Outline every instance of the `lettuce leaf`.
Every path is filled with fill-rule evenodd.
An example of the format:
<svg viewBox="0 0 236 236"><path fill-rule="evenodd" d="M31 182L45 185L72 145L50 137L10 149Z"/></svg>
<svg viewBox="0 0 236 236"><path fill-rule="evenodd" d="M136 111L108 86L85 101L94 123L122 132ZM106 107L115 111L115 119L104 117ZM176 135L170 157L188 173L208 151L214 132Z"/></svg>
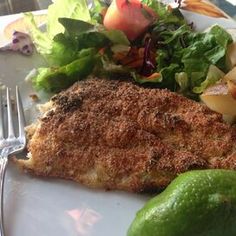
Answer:
<svg viewBox="0 0 236 236"><path fill-rule="evenodd" d="M91 45L90 47L94 47L101 48L110 44L108 41L113 44L126 45L126 46L130 45L130 42L127 37L122 31L118 30L106 30L103 26L99 25L90 24L90 23L79 20L72 19L66 18L59 18L59 22L64 26L65 30L65 34L68 37L76 38L78 44L90 44L91 41L93 41L93 46ZM79 46L82 47L84 46Z"/></svg>
<svg viewBox="0 0 236 236"><path fill-rule="evenodd" d="M103 18L102 14L101 14L104 9L108 7L107 6L105 2L106 1L98 0L92 0L94 1L90 1L90 3L92 7L90 7L90 13L92 20L93 23L97 23L102 24L103 22Z"/></svg>
<svg viewBox="0 0 236 236"><path fill-rule="evenodd" d="M89 75L93 70L98 63L99 65L99 56L94 48L84 49L80 51L77 59L70 63L66 65L60 67L40 68L38 69L38 73L32 80L34 86L36 90L43 90L49 93L56 93L62 90L67 88L77 81L83 79Z"/></svg>
<svg viewBox="0 0 236 236"><path fill-rule="evenodd" d="M162 23L166 23L170 24L171 23L177 25L182 25L186 23L186 22L179 8L173 8L171 11L167 5L159 1L153 0L142 0L141 2L143 3L154 10L157 14L159 16L158 18L158 22Z"/></svg>
<svg viewBox="0 0 236 236"><path fill-rule="evenodd" d="M49 66L55 66L53 67L61 66L65 65L71 62L77 58L78 52L78 46L77 42L73 38L69 38L64 35L65 34L60 33L54 37L52 44L51 53L47 55L47 59Z"/></svg>
<svg viewBox="0 0 236 236"><path fill-rule="evenodd" d="M171 65L175 65L176 66L171 70L176 73L162 73L162 86L163 86L175 91L176 89L181 91L185 90L191 97L203 92L206 87L216 82L218 77L212 77L212 73L208 74L210 66L213 65L219 69L217 70L227 71L227 68L225 64L225 58L228 46L232 41L232 37L224 29L217 25L212 27L209 32L202 33L194 32L192 30L189 26L185 24L174 30L167 23L165 31L161 31L160 24L153 28L154 34L157 38L158 42L161 46L157 51L157 72L168 71Z"/></svg>
<svg viewBox="0 0 236 236"><path fill-rule="evenodd" d="M39 54L40 53L42 55L47 55L51 53L52 45L52 40L48 37L47 32L42 32L38 27L34 19L34 15L31 13L25 13L24 15L24 19L26 22L30 27L30 35L33 42Z"/></svg>
<svg viewBox="0 0 236 236"><path fill-rule="evenodd" d="M74 19L78 19L83 21L90 22L91 21L91 17L89 11L86 0L58 0L54 0L52 6L51 4L48 8L47 33L49 37L49 38L53 39L55 35L65 32L63 27L58 21L59 18L63 18L64 17Z"/></svg>
<svg viewBox="0 0 236 236"><path fill-rule="evenodd" d="M104 27L82 20L63 17L64 18L58 18L58 22L63 28L63 33L58 33L60 31L54 31L54 33L58 32L51 40L48 32L42 33L37 29L32 15L27 13L27 19L31 21L31 25L35 26L32 30L32 35L37 42L36 46L40 53L45 56L50 67L48 68L41 68L38 70L38 74L33 80L34 87L38 90L43 90L52 93L60 92L63 89L68 87L76 81L85 77L92 73L95 64L100 62L96 60L102 56L98 53L100 49L108 46L119 45L128 46L130 43L124 33L118 30L107 31Z"/></svg>
<svg viewBox="0 0 236 236"><path fill-rule="evenodd" d="M64 33L64 27L59 23L58 19L61 17L66 17L74 19L77 19L89 22L91 21L91 19L89 11L86 0L65 0L67 1L61 0L54 0L53 4L49 6L48 11L47 17L46 31L44 32L39 29L35 22L34 17L32 13L25 13L25 19L30 27L30 34L34 44L38 52L45 57L45 58L51 65L55 64L52 58L56 58L58 53L58 58L61 58L61 51L65 51L68 45L67 43L64 47L61 43L59 47L58 42L54 41L54 38L57 34ZM58 63L60 59L58 59L55 65L62 65L64 63ZM71 61L74 59L72 56Z"/></svg>
<svg viewBox="0 0 236 236"><path fill-rule="evenodd" d="M213 65L212 64L209 68L206 79L202 82L200 86L196 87L193 88L193 92L197 94L200 94L204 92L206 88L214 84L225 76L225 73L223 72L217 67Z"/></svg>
<svg viewBox="0 0 236 236"><path fill-rule="evenodd" d="M124 32L119 30L112 30L106 31L108 30L103 30L102 32L112 43L113 44L123 45L128 46L130 45L130 42Z"/></svg>
<svg viewBox="0 0 236 236"><path fill-rule="evenodd" d="M182 72L178 73L175 73L175 79L180 89L180 92L183 93L187 90L188 90L189 86L189 81L188 76L186 72Z"/></svg>
<svg viewBox="0 0 236 236"><path fill-rule="evenodd" d="M134 71L132 71L131 74L132 77L137 83L142 84L153 84L151 85L156 84L158 88L160 84L161 86L162 79L163 79L161 75L162 74L157 74L157 76L155 76L155 77L151 79L140 75L138 74Z"/></svg>

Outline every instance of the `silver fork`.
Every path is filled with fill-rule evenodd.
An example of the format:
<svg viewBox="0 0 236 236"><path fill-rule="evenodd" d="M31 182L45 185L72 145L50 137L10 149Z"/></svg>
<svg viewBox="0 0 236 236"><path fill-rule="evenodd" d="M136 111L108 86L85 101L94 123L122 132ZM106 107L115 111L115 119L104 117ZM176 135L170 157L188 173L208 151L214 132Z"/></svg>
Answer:
<svg viewBox="0 0 236 236"><path fill-rule="evenodd" d="M13 118L11 101L9 88L6 89L7 111L7 138L4 131L4 122L3 101L2 94L0 94L0 208L1 206L0 213L0 236L4 236L4 227L3 204L4 182L5 177L6 169L8 161L8 157L11 155L16 154L23 151L25 147L26 143L26 138L24 129L25 125L24 113L18 87L16 87L16 103L17 107L18 127L18 135L16 136L14 131Z"/></svg>

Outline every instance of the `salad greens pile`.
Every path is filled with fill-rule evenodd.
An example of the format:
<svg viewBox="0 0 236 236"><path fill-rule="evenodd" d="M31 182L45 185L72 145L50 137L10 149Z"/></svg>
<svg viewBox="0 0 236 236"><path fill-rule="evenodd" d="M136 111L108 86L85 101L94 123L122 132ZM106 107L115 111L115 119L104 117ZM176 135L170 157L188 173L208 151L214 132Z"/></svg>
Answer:
<svg viewBox="0 0 236 236"><path fill-rule="evenodd" d="M231 36L224 29L215 24L208 32L195 32L193 24L189 24L184 18L179 8L172 9L161 3L155 0L142 0L142 3L150 7L158 16L158 17L150 26L145 34L133 41L129 41L124 32L117 30L107 30L104 26L102 13L106 5L98 0L93 0L93 6L89 6L85 0L56 0L48 9L47 31L43 32L39 30L35 23L33 15L29 12L24 16L31 26L31 36L38 52L47 60L49 68L39 68L37 74L33 79L33 84L37 90L44 90L51 93L55 93L67 88L78 80L84 79L91 74L108 77L116 78L122 76L134 79L138 84L151 83L156 87L167 88L173 91L180 92L186 96L196 99L208 86L214 84L222 77L222 73L227 71L225 60L228 45L233 41ZM133 68L125 65L114 59L114 55L125 52L129 55L129 50L143 48L144 52L143 62L140 68Z"/></svg>

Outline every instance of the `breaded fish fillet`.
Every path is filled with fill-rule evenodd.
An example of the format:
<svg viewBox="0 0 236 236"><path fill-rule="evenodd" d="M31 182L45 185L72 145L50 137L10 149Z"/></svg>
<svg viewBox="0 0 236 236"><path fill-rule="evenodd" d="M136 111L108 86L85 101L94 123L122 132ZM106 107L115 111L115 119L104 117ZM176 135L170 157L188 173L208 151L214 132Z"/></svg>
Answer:
<svg viewBox="0 0 236 236"><path fill-rule="evenodd" d="M165 90L142 88L131 83L99 79L90 79L77 83L69 89L53 97L51 101L51 108L36 125L28 146L31 159L16 161L22 168L35 175L42 176L58 177L73 180L91 187L132 191L142 191L157 190L166 186L177 174L193 169L217 168L236 169L236 130L223 122L221 115L210 110L205 106L174 93Z"/></svg>

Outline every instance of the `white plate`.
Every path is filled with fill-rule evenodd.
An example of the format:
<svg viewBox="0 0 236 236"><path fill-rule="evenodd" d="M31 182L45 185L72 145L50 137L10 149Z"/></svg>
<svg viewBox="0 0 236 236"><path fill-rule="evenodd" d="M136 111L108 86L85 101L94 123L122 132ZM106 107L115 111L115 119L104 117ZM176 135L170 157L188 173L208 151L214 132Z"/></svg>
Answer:
<svg viewBox="0 0 236 236"><path fill-rule="evenodd" d="M32 177L21 172L11 163L7 171L4 205L6 232L6 236L125 236L128 228L136 213L151 196L140 195L114 191L108 192L88 189L76 183L54 179L42 179ZM28 107L28 117L33 116L35 111L31 106L31 101L28 94L34 93L30 85L23 80L31 69L43 64L43 60L36 55L29 57L8 53L0 53L0 78L3 83L13 88L15 85L19 85L23 96L24 107ZM197 28L203 30L215 23L218 23L226 28L236 28L236 23L230 19L219 19L202 16L184 11L190 22L197 24ZM14 19L16 16L0 18L1 26Z"/></svg>

